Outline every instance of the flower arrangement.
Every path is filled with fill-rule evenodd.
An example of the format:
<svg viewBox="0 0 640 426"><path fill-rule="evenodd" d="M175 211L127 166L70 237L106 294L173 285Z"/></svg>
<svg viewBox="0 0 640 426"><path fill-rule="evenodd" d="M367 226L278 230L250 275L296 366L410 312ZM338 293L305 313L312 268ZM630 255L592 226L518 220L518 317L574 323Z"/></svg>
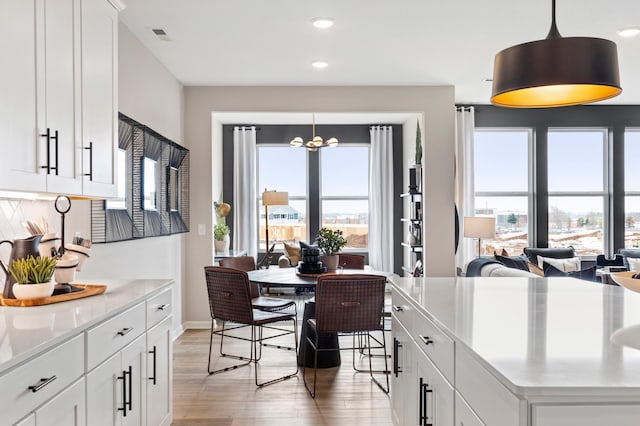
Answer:
<svg viewBox="0 0 640 426"><path fill-rule="evenodd" d="M38 257L28 256L30 257L13 260L9 266L9 271L18 284L32 284L45 283L50 281L55 271L56 263L56 258L50 257L46 257L36 256Z"/></svg>
<svg viewBox="0 0 640 426"><path fill-rule="evenodd" d="M218 241L223 241L228 234L229 236L230 230L230 228L224 223L217 223L214 227L214 239Z"/></svg>
<svg viewBox="0 0 640 426"><path fill-rule="evenodd" d="M340 251L347 243L347 240L343 237L343 233L341 229L334 230L324 227L318 231L316 239L317 246L322 250L325 255L329 256L334 255Z"/></svg>

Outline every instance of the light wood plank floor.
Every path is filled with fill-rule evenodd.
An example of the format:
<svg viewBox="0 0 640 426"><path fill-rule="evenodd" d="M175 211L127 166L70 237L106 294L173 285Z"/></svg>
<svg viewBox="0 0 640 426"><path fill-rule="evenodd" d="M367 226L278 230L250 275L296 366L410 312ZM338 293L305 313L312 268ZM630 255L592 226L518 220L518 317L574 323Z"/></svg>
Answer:
<svg viewBox="0 0 640 426"><path fill-rule="evenodd" d="M229 426L252 425L350 425L392 425L389 397L372 382L368 373L356 373L351 366L351 351L342 351L342 366L318 370L318 392L315 400L309 396L304 386L301 370L297 377L259 389L254 385L254 365L210 376L206 371L209 340L209 330L188 330L175 341L174 348L174 426L196 425ZM265 348L259 364L260 379L283 375L295 368L294 351ZM211 360L215 369L230 365L234 360L218 357L219 337L214 335L214 354ZM248 348L248 343L225 339L225 351L237 353ZM313 369L307 369L308 378L312 378ZM379 358L374 365L380 367L383 361ZM289 336L287 342L292 341Z"/></svg>

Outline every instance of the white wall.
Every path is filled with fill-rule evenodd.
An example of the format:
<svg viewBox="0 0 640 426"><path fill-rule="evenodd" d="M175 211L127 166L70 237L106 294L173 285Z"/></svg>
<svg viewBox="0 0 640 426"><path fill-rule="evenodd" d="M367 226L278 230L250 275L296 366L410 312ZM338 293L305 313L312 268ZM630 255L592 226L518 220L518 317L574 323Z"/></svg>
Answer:
<svg viewBox="0 0 640 426"><path fill-rule="evenodd" d="M119 111L177 143L183 145L183 87L169 72L130 32L124 25L119 25L119 74L118 78L119 94ZM82 277L133 278L171 278L175 280L173 307L174 317L174 334L181 331L183 320L183 311L185 272L185 233L171 236L148 238L139 240L102 244L97 244L92 247L91 257L77 277L80 282ZM82 235L90 236L90 206L88 201L74 201L67 228L71 231L80 231Z"/></svg>
<svg viewBox="0 0 640 426"><path fill-rule="evenodd" d="M425 272L431 276L450 276L454 274L454 194L453 179L454 149L454 90L453 86L303 87L185 87L184 121L185 145L191 152L191 227L196 230L199 223L208 226L205 236L192 232L186 236L186 305L189 309L185 313L186 327L209 324L210 319L204 282L203 267L210 264L213 258L211 231L213 197L218 197L221 175L219 156L221 152L220 134L212 122L212 113L221 112L402 112L420 113L423 117L423 162L425 185Z"/></svg>

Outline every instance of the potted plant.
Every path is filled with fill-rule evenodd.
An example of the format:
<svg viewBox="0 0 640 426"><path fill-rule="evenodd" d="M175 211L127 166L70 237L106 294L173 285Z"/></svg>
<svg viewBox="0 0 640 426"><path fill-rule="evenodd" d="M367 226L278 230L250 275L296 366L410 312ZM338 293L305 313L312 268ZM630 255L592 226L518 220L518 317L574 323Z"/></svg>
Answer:
<svg viewBox="0 0 640 426"><path fill-rule="evenodd" d="M9 271L16 281L12 288L16 298L20 300L41 298L51 296L53 292L55 283L52 279L56 266L56 259L52 257L30 256L26 258L14 259L9 266Z"/></svg>
<svg viewBox="0 0 640 426"><path fill-rule="evenodd" d="M214 227L214 244L216 252L224 252L228 251L229 247L229 238L230 228L224 223L217 223Z"/></svg>
<svg viewBox="0 0 640 426"><path fill-rule="evenodd" d="M324 255L322 259L323 262L329 271L334 271L337 269L338 259L337 253L347 244L347 240L343 237L343 233L341 229L334 230L324 227L318 231L316 239L317 246L319 247Z"/></svg>

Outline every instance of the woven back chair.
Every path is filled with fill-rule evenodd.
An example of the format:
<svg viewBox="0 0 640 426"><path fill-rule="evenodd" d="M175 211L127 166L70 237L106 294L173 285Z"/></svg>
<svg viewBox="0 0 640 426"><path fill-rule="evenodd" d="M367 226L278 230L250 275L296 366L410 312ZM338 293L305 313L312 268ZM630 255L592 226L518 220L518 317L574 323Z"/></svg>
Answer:
<svg viewBox="0 0 640 426"><path fill-rule="evenodd" d="M260 383L258 379L258 367L254 369L256 385L260 387L290 378L297 375L298 369L295 354L297 350L297 319L295 314L279 312L273 312L254 309L250 292L250 282L246 272L231 268L208 266L204 268L211 315L211 331L208 364L207 368L210 375L227 371L259 361L261 355L262 345L266 346L263 341L287 335L293 334L295 342L294 353L295 372L275 379ZM220 354L224 357L239 359L244 362L236 365L215 370L211 370L211 358L213 338L213 334L220 335ZM247 357L225 354L222 346L224 338L232 338L251 342L250 355ZM274 328L273 324L282 321L292 321L293 329ZM233 330L250 326L250 337L248 338L240 334L234 334ZM214 319L223 322L220 330L216 329ZM262 331L262 327L268 327L271 332L268 336ZM227 328L227 322L232 322L235 326Z"/></svg>
<svg viewBox="0 0 640 426"><path fill-rule="evenodd" d="M318 337L320 333L353 333L364 338L368 349L369 371L372 379L383 391L388 392L389 388L387 359L383 323L384 296L386 279L384 276L361 274L348 275L336 274L328 274L319 276L316 288L316 294L315 319L308 320L309 327L314 331L313 336L307 336L307 342L315 350L313 388L309 389L303 367L303 379L306 387L312 397L316 394L317 361L318 351L340 350L335 348L327 349L319 348ZM386 388L373 375L373 370L371 364L371 331L381 331L384 353L385 370L380 371L386 376Z"/></svg>
<svg viewBox="0 0 640 426"><path fill-rule="evenodd" d="M350 254L346 254L340 253L338 256L338 266L345 269L364 269L365 265L365 255Z"/></svg>
<svg viewBox="0 0 640 426"><path fill-rule="evenodd" d="M256 270L256 262L253 256L239 256L233 257L224 258L219 261L219 266L227 268L231 268L247 272L249 271ZM250 291L252 298L256 298L260 296L259 286L255 283L251 283Z"/></svg>

